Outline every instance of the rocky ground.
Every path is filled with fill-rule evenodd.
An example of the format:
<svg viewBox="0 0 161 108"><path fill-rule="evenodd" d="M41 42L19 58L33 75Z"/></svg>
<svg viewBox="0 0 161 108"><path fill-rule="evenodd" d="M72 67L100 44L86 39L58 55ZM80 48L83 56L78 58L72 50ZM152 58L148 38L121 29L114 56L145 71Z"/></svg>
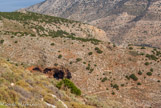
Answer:
<svg viewBox="0 0 161 108"><path fill-rule="evenodd" d="M17 66L21 66L24 68L28 69L33 66L40 66L44 68L58 67L62 66L69 70L71 74L71 80L75 83L77 87L81 89L82 93L81 97L77 97L83 103L92 107L101 108L110 108L114 107L119 108L159 108L161 104L160 98L161 94L160 84L161 78L160 74L161 70L161 49L139 46L129 45L125 48L115 46L115 45L108 41L103 31L89 25L77 22L49 16L36 14L32 13L0 13L1 18L0 29L0 56L4 58L9 62L13 63ZM42 72L38 72L38 76L40 73L42 76ZM55 84L58 80L54 80Z"/></svg>

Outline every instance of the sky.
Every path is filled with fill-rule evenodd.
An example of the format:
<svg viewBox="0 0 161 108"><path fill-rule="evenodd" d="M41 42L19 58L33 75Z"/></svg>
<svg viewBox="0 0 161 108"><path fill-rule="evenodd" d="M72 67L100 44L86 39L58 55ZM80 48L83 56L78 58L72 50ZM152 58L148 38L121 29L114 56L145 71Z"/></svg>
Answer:
<svg viewBox="0 0 161 108"><path fill-rule="evenodd" d="M23 8L33 5L37 3L39 3L45 0L0 0L0 12L11 12L17 10L21 8Z"/></svg>

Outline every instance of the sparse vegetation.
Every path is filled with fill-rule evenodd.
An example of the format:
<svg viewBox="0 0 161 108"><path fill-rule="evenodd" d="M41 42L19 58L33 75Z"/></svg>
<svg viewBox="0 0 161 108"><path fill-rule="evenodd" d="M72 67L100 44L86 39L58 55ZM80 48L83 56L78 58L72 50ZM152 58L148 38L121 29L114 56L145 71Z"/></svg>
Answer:
<svg viewBox="0 0 161 108"><path fill-rule="evenodd" d="M5 44L3 39L0 43L2 51L2 56L6 56L7 61L3 62L0 57L0 70L3 72L0 72L0 101L11 102L11 103L21 101L21 98L25 100L30 101L36 102L44 104L46 102L54 105L58 107L56 103L51 94L54 94L68 105L72 107L75 106L79 108L79 105L71 105L72 101L86 104L88 102L87 98L89 93L94 94L101 92L114 95L117 94L117 96L113 96L113 98L117 98L122 95L122 90L128 91L132 88L137 88L144 87L144 85L147 81L154 82L154 89L155 83L158 87L160 81L159 77L158 68L160 64L161 59L159 58L161 57L159 49L154 49L146 47L146 50L140 50L145 48L141 48L130 44L127 48L113 48L112 44L108 45L107 42L102 42L99 40L92 38L91 31L85 30L82 23L82 31L86 33L90 38L81 38L78 33L80 29L76 23L61 19L53 17L47 17L43 15L29 13L29 16L21 13L17 13L18 16L10 16L8 13L4 14L9 16L1 16L0 12L0 17L9 21L9 17L17 27L22 24L23 31L22 29L12 30L4 31L0 31L0 37L2 40L5 35ZM63 71L68 71L72 73L72 80L67 79L63 79L68 74ZM34 65L36 65L39 70L38 72L32 72L28 71ZM81 96L81 90L74 84L77 84L84 91L85 99L83 94L81 97L74 96L76 95ZM49 73L53 73L49 78L43 75L43 72ZM107 102L111 105L115 105L115 101L109 99ZM107 106L103 104L101 107L94 105L97 103L94 101L92 105L95 107L102 108ZM73 27L74 30L70 30L65 27L66 25L69 28ZM147 77L153 75L156 80L151 80L152 77ZM128 93L126 97L133 95L133 93ZM62 74L62 78L58 79L57 77ZM61 69L63 66L67 68L66 70ZM18 58L18 61L14 62L13 60ZM43 71L42 68L44 68L48 71ZM27 31L28 27L31 31ZM15 91L17 95L13 95ZM7 55L7 52L12 53ZM72 25L68 24L72 22ZM38 66L42 66L40 69ZM51 68L54 68L51 72ZM135 89L136 93L138 89ZM120 89L121 91L116 91ZM97 101L99 100L97 96ZM111 84L111 87L108 86ZM99 45L95 45L99 43ZM13 91L13 93L9 93ZM34 36L36 37L29 37ZM15 50L13 49L18 48ZM56 89L59 88L60 90Z"/></svg>
<svg viewBox="0 0 161 108"><path fill-rule="evenodd" d="M115 95L115 92L113 90L112 95Z"/></svg>
<svg viewBox="0 0 161 108"><path fill-rule="evenodd" d="M59 82L56 86L57 88L61 89L63 87L68 88L72 91L70 92L77 95L81 95L81 93L80 89L79 89L75 86L73 82L72 82L68 79L63 79L63 80Z"/></svg>
<svg viewBox="0 0 161 108"><path fill-rule="evenodd" d="M141 55L136 51L129 51L129 54L133 56L136 56Z"/></svg>
<svg viewBox="0 0 161 108"><path fill-rule="evenodd" d="M48 94L44 96L44 101L48 103L53 104L55 103L55 99L49 94Z"/></svg>

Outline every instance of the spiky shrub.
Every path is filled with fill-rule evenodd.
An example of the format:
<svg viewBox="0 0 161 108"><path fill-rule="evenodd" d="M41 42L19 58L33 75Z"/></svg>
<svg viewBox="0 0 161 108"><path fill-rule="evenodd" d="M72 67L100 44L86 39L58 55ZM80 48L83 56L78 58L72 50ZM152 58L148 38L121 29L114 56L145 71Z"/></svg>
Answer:
<svg viewBox="0 0 161 108"><path fill-rule="evenodd" d="M63 79L63 80L59 82L56 86L57 88L61 89L63 87L67 88L71 90L71 93L78 95L78 96L81 95L81 90L75 86L75 84L68 79Z"/></svg>

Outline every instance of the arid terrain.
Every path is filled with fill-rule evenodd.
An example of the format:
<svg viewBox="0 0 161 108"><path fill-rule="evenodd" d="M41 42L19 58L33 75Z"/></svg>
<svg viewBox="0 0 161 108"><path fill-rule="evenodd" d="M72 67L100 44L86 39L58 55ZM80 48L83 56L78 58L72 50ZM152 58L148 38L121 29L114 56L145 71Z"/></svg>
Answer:
<svg viewBox="0 0 161 108"><path fill-rule="evenodd" d="M44 2L37 4L25 9L25 10L39 13L44 14L56 16L79 21L93 25L99 28L104 30L106 33L111 42L115 43L117 45L126 47L128 44L141 45L161 48L161 1L159 0L60 0L45 0Z"/></svg>
<svg viewBox="0 0 161 108"><path fill-rule="evenodd" d="M158 48L130 45L130 44L125 48L112 44L104 31L90 25L71 20L23 11L24 12L0 13L0 86L0 102L32 102L41 103L43 108L47 107L47 103L58 107L59 108L66 108L62 102L58 101L59 99L65 103L69 108L151 108L160 108L161 104L161 78L160 74L161 70L161 50ZM63 78L69 79L75 84L77 88L69 86L61 87L59 86L64 82ZM41 108L38 106L33 106L36 108ZM78 89L81 89L81 95ZM53 97L57 95L57 98Z"/></svg>

